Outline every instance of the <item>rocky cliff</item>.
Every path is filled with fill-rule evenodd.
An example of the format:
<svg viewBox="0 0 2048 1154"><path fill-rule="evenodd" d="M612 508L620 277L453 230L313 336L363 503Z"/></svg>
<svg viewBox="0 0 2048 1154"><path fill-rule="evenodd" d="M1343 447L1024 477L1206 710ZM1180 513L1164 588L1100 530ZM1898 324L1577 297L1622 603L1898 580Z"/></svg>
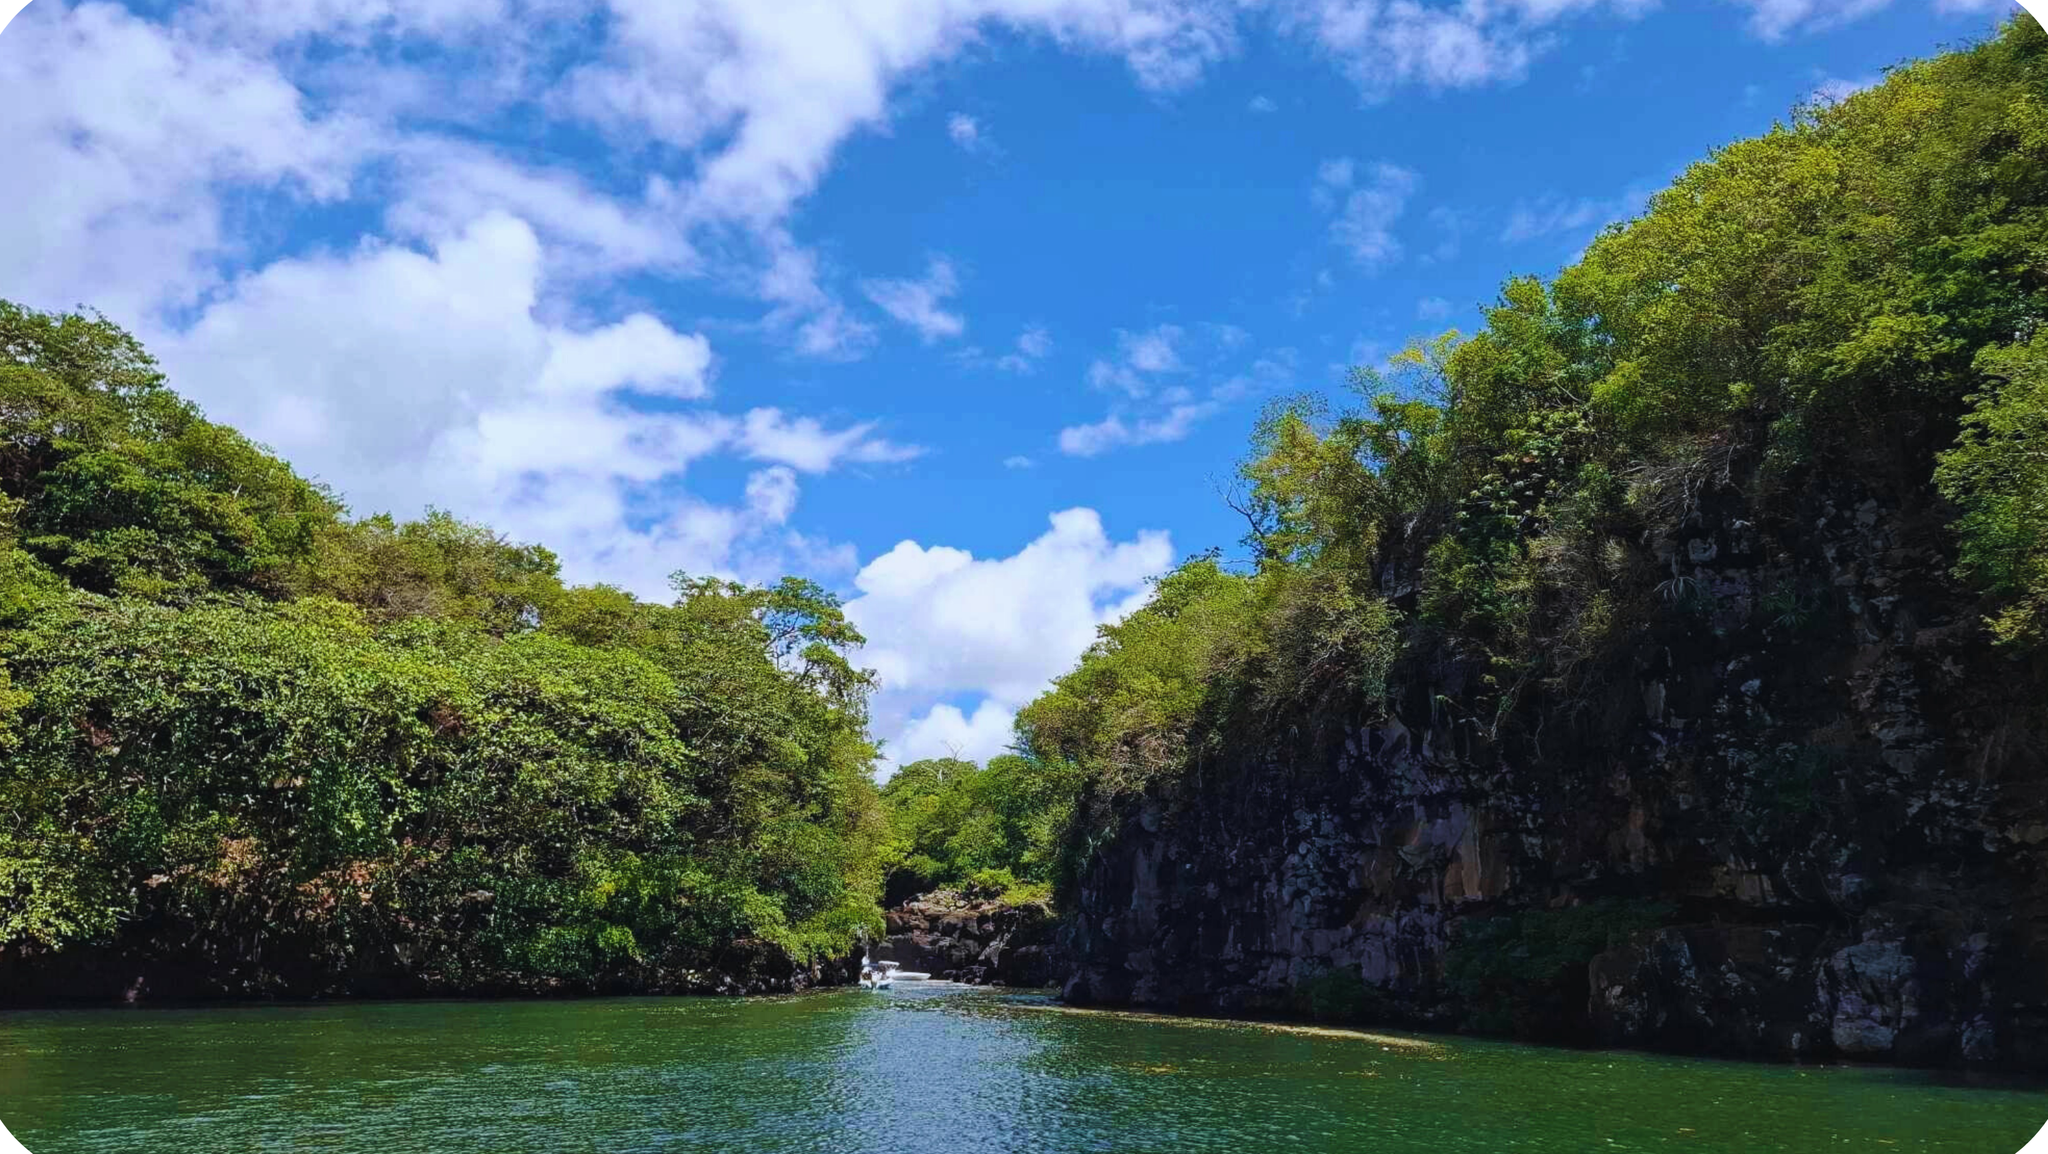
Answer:
<svg viewBox="0 0 2048 1154"><path fill-rule="evenodd" d="M1517 705L1520 740L1496 742L1458 713L1481 673L1452 653L1407 669L1393 708L1318 749L1237 749L1232 772L1153 788L1084 864L1063 935L1074 959L1064 989L1070 1001L1228 1012L1299 1013L1718 1055L2048 1068L2048 823L2041 671L1992 650L1975 605L1950 578L1949 512L1921 485L1833 480L1762 498L1727 467L1701 479L1679 514L1639 543L1657 603L1648 625L1574 695L1530 693ZM1402 597L1410 570L1391 558L1379 574L1386 593Z"/></svg>
<svg viewBox="0 0 2048 1154"><path fill-rule="evenodd" d="M886 912L887 938L872 950L876 959L897 962L905 969L968 984L1025 987L1051 986L1065 965L1055 940L1056 922L1049 908L1040 902L1014 906L997 901L975 901L953 891L939 891L918 897Z"/></svg>

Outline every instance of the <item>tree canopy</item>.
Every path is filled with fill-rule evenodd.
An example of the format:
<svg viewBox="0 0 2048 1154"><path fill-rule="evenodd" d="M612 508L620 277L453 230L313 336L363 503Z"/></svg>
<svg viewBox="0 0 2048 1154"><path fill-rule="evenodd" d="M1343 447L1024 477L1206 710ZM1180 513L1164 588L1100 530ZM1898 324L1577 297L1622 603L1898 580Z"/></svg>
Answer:
<svg viewBox="0 0 2048 1154"><path fill-rule="evenodd" d="M50 959L78 949L141 949L199 972L221 992L645 986L709 965L738 940L771 942L799 960L850 948L858 929L876 926L884 822L871 778L865 702L873 679L850 659L863 641L827 590L796 578L763 589L678 574L672 603L645 603L614 587L565 587L552 554L438 511L408 523L383 515L351 520L331 494L177 396L135 340L103 318L47 315L0 303L0 724L0 951Z"/></svg>

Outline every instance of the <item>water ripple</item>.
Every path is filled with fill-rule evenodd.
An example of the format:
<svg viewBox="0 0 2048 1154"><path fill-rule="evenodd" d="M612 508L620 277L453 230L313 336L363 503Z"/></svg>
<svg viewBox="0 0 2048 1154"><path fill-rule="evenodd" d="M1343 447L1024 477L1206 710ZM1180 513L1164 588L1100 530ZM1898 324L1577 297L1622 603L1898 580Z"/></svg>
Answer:
<svg viewBox="0 0 2048 1154"><path fill-rule="evenodd" d="M1066 1010L1045 999L936 985L749 1001L654 999L572 1002L363 1004L342 1006L0 1014L0 1119L37 1154L321 1151L339 1154L647 1154L702 1151L797 1152L883 1149L904 1154L1060 1154L1071 1151L1525 1151L1529 1152L1807 1150L1841 1145L1971 1153L2016 1149L2048 1118L2048 1093L1951 1084L1901 1071L1783 1067L1527 1048L1497 1043Z"/></svg>

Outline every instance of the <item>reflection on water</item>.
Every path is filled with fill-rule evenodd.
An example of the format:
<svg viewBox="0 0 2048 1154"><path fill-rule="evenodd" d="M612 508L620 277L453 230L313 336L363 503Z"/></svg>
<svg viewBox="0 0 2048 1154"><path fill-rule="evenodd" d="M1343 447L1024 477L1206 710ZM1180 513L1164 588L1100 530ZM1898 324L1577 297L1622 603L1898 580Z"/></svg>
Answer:
<svg viewBox="0 0 2048 1154"><path fill-rule="evenodd" d="M852 991L770 1000L655 999L572 1002L394 1004L0 1014L0 1118L35 1153L338 1151L353 1154L630 1154L659 1151L881 1151L942 1154L1086 1151L1685 1151L1822 1150L2016 1151L2048 1118L2048 1092L1968 1085L1900 1071L1769 1066L1529 1048L1457 1038L1424 1038L1068 1011L1036 996L906 984L886 992Z"/></svg>

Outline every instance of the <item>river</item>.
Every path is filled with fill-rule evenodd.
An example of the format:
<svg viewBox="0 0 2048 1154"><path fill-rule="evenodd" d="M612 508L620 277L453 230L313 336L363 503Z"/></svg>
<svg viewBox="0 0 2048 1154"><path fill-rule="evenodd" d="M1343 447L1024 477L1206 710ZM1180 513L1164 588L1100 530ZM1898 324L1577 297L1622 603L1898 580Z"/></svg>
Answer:
<svg viewBox="0 0 2048 1154"><path fill-rule="evenodd" d="M0 1013L0 1119L34 1154L193 1154L315 1151L351 1154L545 1154L710 1151L923 1154L1092 1151L1482 1152L1902 1150L2002 1154L2017 1150L2048 1120L2048 1093L1890 1069L1776 1066L1528 1047L1462 1038L1367 1034L1067 1010L1040 996L908 984L887 992L847 991L762 1000L662 999L479 1003L381 1003L225 1008Z"/></svg>

